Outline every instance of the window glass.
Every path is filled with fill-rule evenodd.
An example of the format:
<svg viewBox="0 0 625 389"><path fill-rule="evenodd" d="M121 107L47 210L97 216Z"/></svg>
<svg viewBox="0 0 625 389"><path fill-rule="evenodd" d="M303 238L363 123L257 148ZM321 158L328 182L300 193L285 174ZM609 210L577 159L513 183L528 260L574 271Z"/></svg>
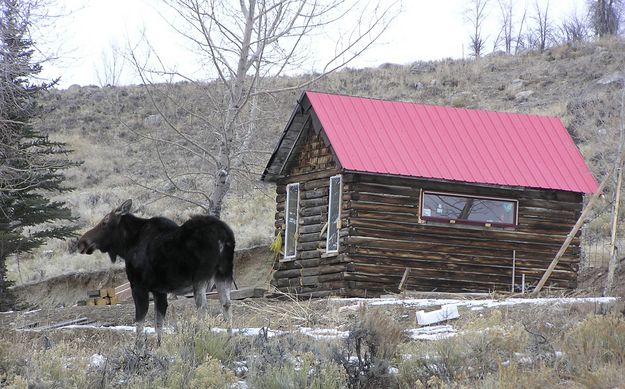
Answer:
<svg viewBox="0 0 625 389"><path fill-rule="evenodd" d="M500 225L516 225L516 201L497 199L492 199L432 193L424 193L421 214L422 218L426 220L454 220L458 222Z"/></svg>
<svg viewBox="0 0 625 389"><path fill-rule="evenodd" d="M285 258L294 258L296 254L296 237L298 221L299 193L299 183L287 185L287 190L286 207L285 211L286 219L285 244Z"/></svg>
<svg viewBox="0 0 625 389"><path fill-rule="evenodd" d="M338 251L339 239L340 204L341 198L341 176L334 176L330 178L330 179L328 214L327 241L326 250L328 252L334 252Z"/></svg>

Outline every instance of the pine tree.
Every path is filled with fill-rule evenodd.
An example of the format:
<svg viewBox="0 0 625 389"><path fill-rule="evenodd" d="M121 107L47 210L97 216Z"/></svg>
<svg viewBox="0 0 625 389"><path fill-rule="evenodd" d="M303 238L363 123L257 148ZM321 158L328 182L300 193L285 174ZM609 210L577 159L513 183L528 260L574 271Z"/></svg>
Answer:
<svg viewBox="0 0 625 389"><path fill-rule="evenodd" d="M49 200L50 196L70 189L63 186L65 169L76 164L67 158L68 150L64 143L54 142L33 128L32 122L41 112L36 98L56 83L38 83L33 79L41 70L41 64L34 60L34 43L30 37L32 2L28 0L0 0L0 311L12 309L16 302L9 288L13 284L6 279L6 261L9 255L24 252L30 252L50 238L64 238L72 235L75 229L71 212L63 202Z"/></svg>

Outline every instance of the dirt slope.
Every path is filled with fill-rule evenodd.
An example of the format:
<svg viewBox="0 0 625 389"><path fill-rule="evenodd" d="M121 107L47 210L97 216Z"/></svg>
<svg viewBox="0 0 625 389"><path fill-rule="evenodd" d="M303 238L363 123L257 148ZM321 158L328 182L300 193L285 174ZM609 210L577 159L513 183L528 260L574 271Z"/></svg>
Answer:
<svg viewBox="0 0 625 389"><path fill-rule="evenodd" d="M126 274L123 269L117 268L108 270L91 272L73 273L55 277L43 281L24 284L15 287L14 290L20 300L29 306L44 308L53 308L59 306L74 306L78 301L86 299L87 291L108 287L115 287L127 282ZM273 255L265 245L237 251L235 255L235 282L239 288L248 287L255 287L268 288L271 275L271 268Z"/></svg>

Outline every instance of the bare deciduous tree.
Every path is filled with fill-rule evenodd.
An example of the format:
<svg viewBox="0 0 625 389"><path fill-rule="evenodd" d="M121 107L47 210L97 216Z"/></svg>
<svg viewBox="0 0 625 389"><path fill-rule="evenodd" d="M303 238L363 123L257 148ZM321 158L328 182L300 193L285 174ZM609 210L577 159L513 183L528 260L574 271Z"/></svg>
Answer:
<svg viewBox="0 0 625 389"><path fill-rule="evenodd" d="M99 63L94 66L97 80L101 87L110 86L119 86L126 62L117 43L111 40L110 46L108 50L103 50L101 54L101 59Z"/></svg>
<svg viewBox="0 0 625 389"><path fill-rule="evenodd" d="M535 1L535 13L531 18L533 24L530 32L528 36L528 42L530 46L542 51L543 51L553 42L554 34L553 35L554 30L553 23L550 16L549 9L549 1L542 3ZM540 5L544 4L544 8Z"/></svg>
<svg viewBox="0 0 625 389"><path fill-rule="evenodd" d="M585 19L581 17L576 13L574 13L568 17L564 18L559 28L559 40L564 43L570 44L572 43L585 41L589 38L590 34L589 28L587 23Z"/></svg>
<svg viewBox="0 0 625 389"><path fill-rule="evenodd" d="M261 103L279 93L297 90L346 65L374 43L387 28L400 3L387 1L383 7L376 3L356 14L346 0L165 0L179 20L169 22L186 43L193 45L205 71L200 75L189 76L168 68L155 51L149 51L159 68L147 66L147 58L134 49L131 54L132 61L142 78L143 84L163 121L163 128L140 135L154 142L157 156L170 191L154 188L157 192L187 201L218 217L221 213L223 201L231 186L234 178L258 173L259 169L249 167L259 160L251 157L261 152L269 152L266 148L259 150L259 125L263 112ZM334 26L342 27L353 23L353 28L344 34L338 29L335 47L322 53L328 57L316 72L296 84L279 86L267 80L303 67L310 58L311 35L323 33ZM180 78L196 85L201 94L201 108L193 107L167 95L167 87L154 81L153 76ZM167 99L180 110L186 110L194 119L194 123L179 123L167 114L160 103ZM174 148L178 153L178 161L168 160L166 154ZM343 20L354 20L350 24Z"/></svg>
<svg viewBox="0 0 625 389"><path fill-rule="evenodd" d="M624 0L589 0L588 5L590 23L596 35L600 37L611 35L615 35L618 33L624 12L625 4Z"/></svg>
<svg viewBox="0 0 625 389"><path fill-rule="evenodd" d="M470 40L470 55L476 58L480 57L486 44L486 38L483 34L482 27L485 20L488 14L487 11L489 0L471 0L467 9L466 9L464 14L465 22L469 23L471 30L469 38Z"/></svg>
<svg viewBox="0 0 625 389"><path fill-rule="evenodd" d="M522 44L523 31L527 13L527 9L524 9L523 14L518 24L518 29L515 36L515 20L514 5L516 2L512 0L498 0L498 4L500 12L500 17L501 29L495 41L494 46L496 49L502 43L506 53L516 53Z"/></svg>

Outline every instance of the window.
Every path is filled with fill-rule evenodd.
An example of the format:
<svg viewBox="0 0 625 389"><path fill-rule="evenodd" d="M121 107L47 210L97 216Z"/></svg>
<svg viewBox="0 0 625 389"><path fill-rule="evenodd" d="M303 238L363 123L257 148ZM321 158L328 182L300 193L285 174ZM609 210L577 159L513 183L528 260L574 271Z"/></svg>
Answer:
<svg viewBox="0 0 625 389"><path fill-rule="evenodd" d="M517 201L504 199L472 197L448 194L423 192L421 211L421 219L428 220L455 223L490 225L495 226L514 226L517 222Z"/></svg>
<svg viewBox="0 0 625 389"><path fill-rule="evenodd" d="M296 183L287 185L286 196L285 216L286 218L284 259L288 259L295 258L296 254L296 238L298 222L299 198L299 183Z"/></svg>
<svg viewBox="0 0 625 389"><path fill-rule="evenodd" d="M339 241L340 217L341 195L341 176L337 175L330 178L329 194L328 215L327 240L326 245L326 252L330 253L333 252L338 252Z"/></svg>

